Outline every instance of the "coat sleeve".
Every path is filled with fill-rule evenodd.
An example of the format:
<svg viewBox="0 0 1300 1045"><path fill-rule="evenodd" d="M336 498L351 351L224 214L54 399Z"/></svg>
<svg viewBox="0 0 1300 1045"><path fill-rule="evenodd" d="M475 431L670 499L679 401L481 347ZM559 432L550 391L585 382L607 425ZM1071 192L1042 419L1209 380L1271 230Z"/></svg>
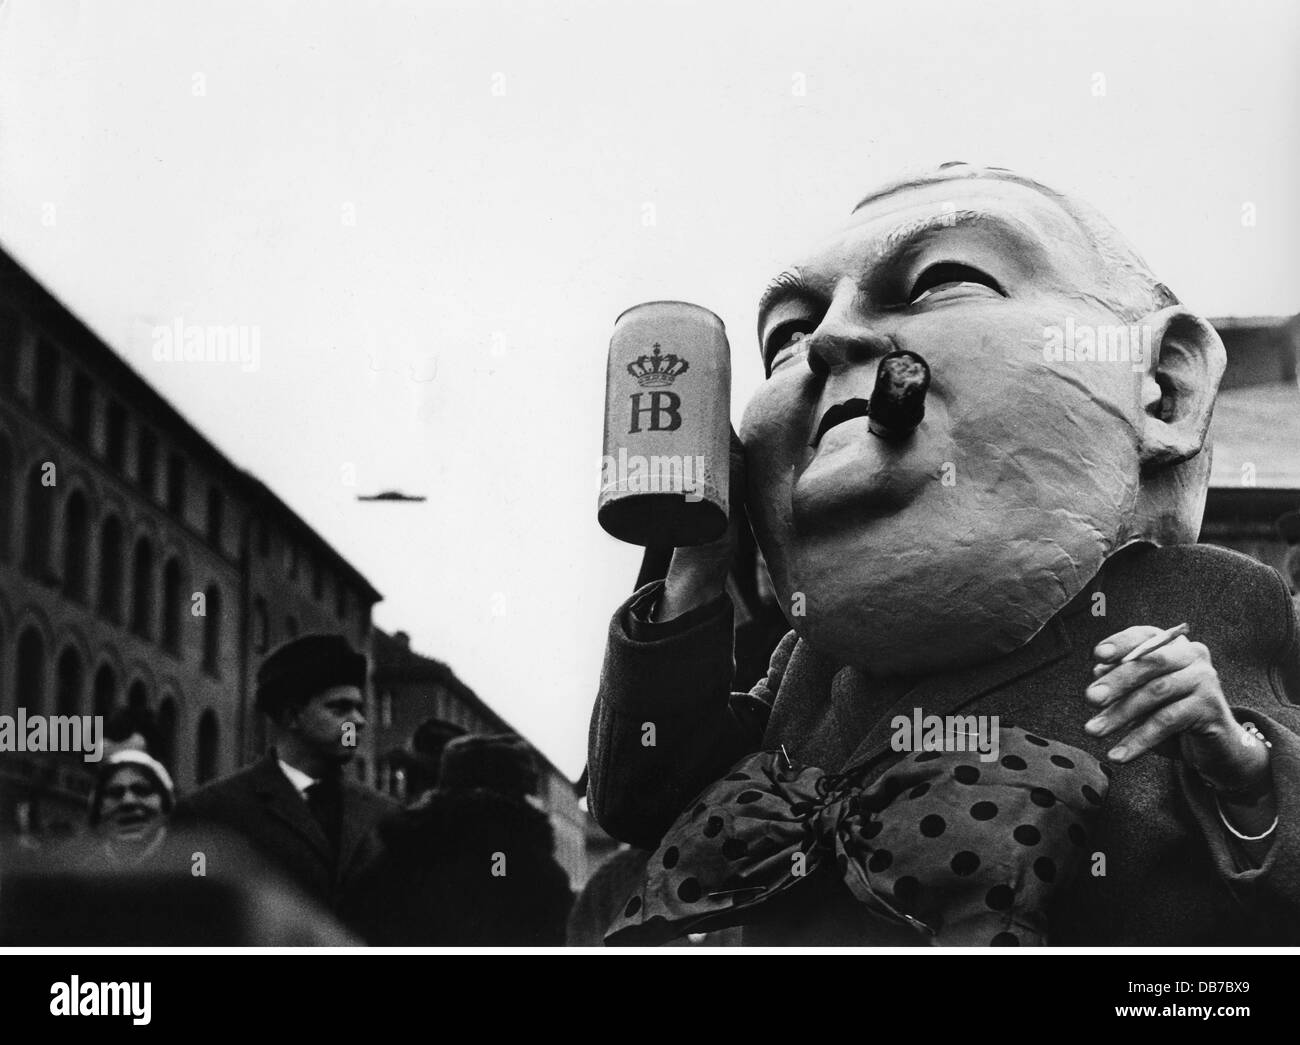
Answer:
<svg viewBox="0 0 1300 1045"><path fill-rule="evenodd" d="M644 586L619 608L611 622L601 680L588 736L589 806L598 823L614 837L651 850L691 798L743 756L760 748L772 701L795 639L787 634L774 655L768 674L749 694L731 694L733 607L726 595L673 621L648 625L645 611L662 590L662 581Z"/></svg>
<svg viewBox="0 0 1300 1045"><path fill-rule="evenodd" d="M1209 849L1215 871L1242 908L1242 914L1265 938L1293 944L1300 942L1300 624L1296 608L1279 574L1266 567L1252 578L1256 598L1235 600L1240 605L1255 601L1261 607L1258 620L1242 622L1252 626L1267 645L1267 680L1254 692L1229 692L1225 694L1238 721L1253 720L1270 743L1270 765L1279 821L1266 854L1256 864L1225 828L1213 795L1185 765L1181 770L1184 792Z"/></svg>

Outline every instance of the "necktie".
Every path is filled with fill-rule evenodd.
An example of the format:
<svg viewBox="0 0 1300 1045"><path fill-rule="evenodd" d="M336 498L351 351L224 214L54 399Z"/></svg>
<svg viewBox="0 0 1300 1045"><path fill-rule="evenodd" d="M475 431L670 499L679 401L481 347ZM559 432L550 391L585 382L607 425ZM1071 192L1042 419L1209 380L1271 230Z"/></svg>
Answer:
<svg viewBox="0 0 1300 1045"><path fill-rule="evenodd" d="M896 927L911 927L917 942L942 945L1041 945L1049 941L1049 906L1087 861L1088 845L1108 789L1108 771L1084 751L1004 725L1000 730L1000 759L984 763L975 753L923 751L899 760L869 784L856 769L833 775L787 760L780 751L751 754L700 795L669 830L605 940L614 944L660 944L691 932L710 931L758 919L761 907L788 891L809 888L819 867L834 872L871 914Z"/></svg>
<svg viewBox="0 0 1300 1045"><path fill-rule="evenodd" d="M317 781L307 788L305 794L309 809L327 838L332 853L337 856L340 842L342 813L342 790L341 777L335 773Z"/></svg>

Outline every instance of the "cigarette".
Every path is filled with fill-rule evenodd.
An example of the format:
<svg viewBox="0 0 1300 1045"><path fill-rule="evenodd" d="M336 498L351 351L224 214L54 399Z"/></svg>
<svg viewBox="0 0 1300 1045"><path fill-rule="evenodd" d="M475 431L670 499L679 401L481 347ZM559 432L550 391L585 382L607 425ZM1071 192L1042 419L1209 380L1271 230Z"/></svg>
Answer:
<svg viewBox="0 0 1300 1045"><path fill-rule="evenodd" d="M1190 630L1189 624L1185 622L1158 633L1140 644L1116 662L1105 666L1106 670L1103 675L1118 666L1141 658L1170 643L1179 637L1188 634Z"/></svg>

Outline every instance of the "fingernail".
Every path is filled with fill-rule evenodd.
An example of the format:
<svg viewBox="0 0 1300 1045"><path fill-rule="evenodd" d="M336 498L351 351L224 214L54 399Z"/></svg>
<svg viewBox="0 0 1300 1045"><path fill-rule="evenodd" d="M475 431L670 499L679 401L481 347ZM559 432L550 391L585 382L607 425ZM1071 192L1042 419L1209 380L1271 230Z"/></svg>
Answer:
<svg viewBox="0 0 1300 1045"><path fill-rule="evenodd" d="M1090 720L1085 725L1085 730L1090 733L1095 734L1102 732L1105 722L1104 716L1097 716Z"/></svg>
<svg viewBox="0 0 1300 1045"><path fill-rule="evenodd" d="M1102 658L1110 658L1115 652L1115 647L1107 642L1098 646L1095 653Z"/></svg>
<svg viewBox="0 0 1300 1045"><path fill-rule="evenodd" d="M1107 757L1114 761L1123 761L1127 754L1127 748L1123 746L1118 746L1109 751Z"/></svg>
<svg viewBox="0 0 1300 1045"><path fill-rule="evenodd" d="M1094 683L1088 687L1086 694L1090 700L1100 700L1106 697L1109 693L1109 687L1103 683Z"/></svg>

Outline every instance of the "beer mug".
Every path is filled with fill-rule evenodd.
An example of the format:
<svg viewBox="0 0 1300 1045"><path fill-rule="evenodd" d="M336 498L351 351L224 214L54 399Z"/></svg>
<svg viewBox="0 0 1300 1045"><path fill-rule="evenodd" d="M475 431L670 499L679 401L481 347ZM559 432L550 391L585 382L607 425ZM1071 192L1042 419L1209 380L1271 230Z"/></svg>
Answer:
<svg viewBox="0 0 1300 1045"><path fill-rule="evenodd" d="M723 322L712 311L686 302L660 301L636 305L617 317L609 348L601 486L598 504L598 522L613 537L642 546L686 546L707 543L721 537L727 528L730 439L730 355Z"/></svg>

